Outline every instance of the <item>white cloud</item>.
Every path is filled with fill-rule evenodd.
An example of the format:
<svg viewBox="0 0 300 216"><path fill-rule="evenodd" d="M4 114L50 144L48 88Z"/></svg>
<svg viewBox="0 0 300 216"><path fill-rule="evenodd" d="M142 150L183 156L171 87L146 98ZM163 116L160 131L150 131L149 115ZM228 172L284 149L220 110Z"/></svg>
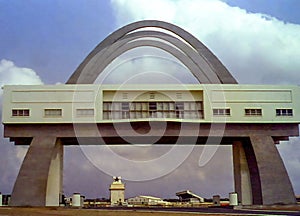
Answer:
<svg viewBox="0 0 300 216"><path fill-rule="evenodd" d="M134 21L148 19L155 19L167 21L177 25L189 31L213 51L227 67L237 79L241 83L256 83L267 84L271 83L300 84L300 76L298 75L300 68L300 62L298 58L300 55L300 25L285 23L267 15L248 13L244 10L237 7L232 7L219 0L182 0L178 1L168 0L156 0L150 1L144 0L133 0L129 1L119 0L111 0L114 9L116 13L117 21L118 25L121 26Z"/></svg>
<svg viewBox="0 0 300 216"><path fill-rule="evenodd" d="M0 62L0 86L7 85L15 85L22 84L20 85L33 84L38 84L36 85L43 84L43 83L40 78L36 73L34 70L28 68L24 68L16 66L14 62L4 59L3 58Z"/></svg>

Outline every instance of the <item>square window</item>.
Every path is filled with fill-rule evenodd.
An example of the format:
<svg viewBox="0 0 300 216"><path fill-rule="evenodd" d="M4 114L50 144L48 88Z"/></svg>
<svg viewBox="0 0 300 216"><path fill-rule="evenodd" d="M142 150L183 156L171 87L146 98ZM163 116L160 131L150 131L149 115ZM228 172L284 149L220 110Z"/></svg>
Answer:
<svg viewBox="0 0 300 216"><path fill-rule="evenodd" d="M184 103L182 102L177 102L176 105L176 110L184 110Z"/></svg>
<svg viewBox="0 0 300 216"><path fill-rule="evenodd" d="M122 105L122 110L125 111L123 110L128 111L129 109L129 103L127 102L123 102Z"/></svg>
<svg viewBox="0 0 300 216"><path fill-rule="evenodd" d="M18 110L12 110L12 116L18 116Z"/></svg>
<svg viewBox="0 0 300 216"><path fill-rule="evenodd" d="M23 110L23 116L29 116L29 110L27 109L25 110Z"/></svg>
<svg viewBox="0 0 300 216"><path fill-rule="evenodd" d="M157 110L157 103L155 102L149 102L149 110Z"/></svg>

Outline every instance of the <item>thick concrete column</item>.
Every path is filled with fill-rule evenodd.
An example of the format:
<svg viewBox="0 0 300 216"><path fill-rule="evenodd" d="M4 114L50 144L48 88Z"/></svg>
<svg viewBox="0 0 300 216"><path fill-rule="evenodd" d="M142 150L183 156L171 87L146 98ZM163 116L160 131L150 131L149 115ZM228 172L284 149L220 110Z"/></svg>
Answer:
<svg viewBox="0 0 300 216"><path fill-rule="evenodd" d="M42 136L33 138L23 162L14 186L10 203L11 206L45 206L50 204L55 206L59 206L59 191L61 191L62 183L62 177L61 173L62 167L62 147L60 143L58 142L56 137Z"/></svg>
<svg viewBox="0 0 300 216"><path fill-rule="evenodd" d="M262 203L260 203L264 205L279 204L295 204L296 202L295 195L291 183L284 165L282 160L272 138L273 137L262 135L251 135L250 138L251 143L255 157L259 174L261 191Z"/></svg>
<svg viewBox="0 0 300 216"><path fill-rule="evenodd" d="M246 156L243 146L242 142L238 141L234 141L236 142L233 142L233 160L234 178L235 192L237 192L238 196L238 201L243 205L252 205L252 189L251 184L250 173Z"/></svg>

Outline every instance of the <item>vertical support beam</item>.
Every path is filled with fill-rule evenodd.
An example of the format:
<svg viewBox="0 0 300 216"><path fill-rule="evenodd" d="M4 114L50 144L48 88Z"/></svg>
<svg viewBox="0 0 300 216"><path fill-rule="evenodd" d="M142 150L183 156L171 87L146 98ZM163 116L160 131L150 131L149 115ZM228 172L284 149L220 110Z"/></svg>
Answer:
<svg viewBox="0 0 300 216"><path fill-rule="evenodd" d="M252 195L252 204L256 205L260 205L264 202L262 202L261 185L259 171L257 164L256 158L254 152L249 138L242 142L249 170L250 176L251 185Z"/></svg>
<svg viewBox="0 0 300 216"><path fill-rule="evenodd" d="M47 185L46 198L46 206L59 206L60 202L60 199L63 193L63 146L60 141L61 140L57 140L56 144L53 150L51 162L49 170Z"/></svg>
<svg viewBox="0 0 300 216"><path fill-rule="evenodd" d="M10 203L11 206L46 206L47 202L46 201L48 196L48 202L53 204L59 203L53 201L55 200L49 197L55 196L52 193L47 196L48 181L49 175L49 170L54 170L50 172L50 176L51 174L49 188L58 187L59 184L53 183L55 178L61 179L60 172L54 171L55 170L54 166L58 166L59 161L61 161L58 156L61 151L62 147L60 143L57 143L57 137L44 136L42 134L38 137L33 137L33 139L20 169L19 173L14 186ZM54 194L59 190L56 188ZM57 195L57 200L59 200L59 195Z"/></svg>
<svg viewBox="0 0 300 216"><path fill-rule="evenodd" d="M295 204L296 202L295 195L291 183L284 165L279 153L273 141L272 137L264 135L251 135L250 139L256 160L260 178L262 200L261 204L265 205L278 204Z"/></svg>
<svg viewBox="0 0 300 216"><path fill-rule="evenodd" d="M234 141L236 142L233 142L233 161L234 175L234 179L235 191L237 192L238 196L238 201L243 205L252 205L252 189L251 184L250 173L245 153L242 142L238 141Z"/></svg>

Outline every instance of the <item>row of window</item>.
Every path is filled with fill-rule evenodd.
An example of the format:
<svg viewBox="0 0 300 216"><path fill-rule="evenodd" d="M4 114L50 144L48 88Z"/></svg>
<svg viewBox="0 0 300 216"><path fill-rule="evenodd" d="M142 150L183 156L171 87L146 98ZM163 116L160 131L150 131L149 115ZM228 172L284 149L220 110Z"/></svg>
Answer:
<svg viewBox="0 0 300 216"><path fill-rule="evenodd" d="M162 102L138 103L134 102L132 103L104 103L103 118L106 119L123 119L146 118L168 118L191 119L203 119L202 102L182 102L178 103L170 102ZM62 109L44 109L44 117L62 117ZM94 114L94 109L76 109L76 117L93 117L95 113ZM27 117L30 116L30 109L12 109L12 117L19 116L23 116ZM228 108L223 109L213 109L213 116L230 116L232 111ZM262 109L245 109L245 116L262 116ZM293 109L276 109L276 116L293 116Z"/></svg>
<svg viewBox="0 0 300 216"><path fill-rule="evenodd" d="M44 116L47 117L61 117L63 113L62 114L62 109L44 109ZM81 117L94 116L94 109L76 109L76 116ZM12 116L30 116L30 110L28 109L13 109L12 112Z"/></svg>
<svg viewBox="0 0 300 216"><path fill-rule="evenodd" d="M104 111L103 114L103 119L108 119L106 120L113 119L130 119L151 118L168 118L187 119L202 119L204 118L203 113L203 111L170 111L166 112L156 111L110 111Z"/></svg>
<svg viewBox="0 0 300 216"><path fill-rule="evenodd" d="M204 119L202 107L203 107L202 102L198 101L176 102L164 101L162 102L103 102L103 119L128 119L151 118L166 118L189 119Z"/></svg>
<svg viewBox="0 0 300 216"><path fill-rule="evenodd" d="M198 101L200 102L104 102L103 105L103 110L106 111L146 111L150 110L165 111L186 110L202 110L202 102Z"/></svg>
<svg viewBox="0 0 300 216"><path fill-rule="evenodd" d="M231 110L228 108L224 109L213 109L213 115L216 116L230 116L231 114ZM245 109L245 116L262 116L262 109ZM293 109L276 109L276 116L293 116Z"/></svg>

